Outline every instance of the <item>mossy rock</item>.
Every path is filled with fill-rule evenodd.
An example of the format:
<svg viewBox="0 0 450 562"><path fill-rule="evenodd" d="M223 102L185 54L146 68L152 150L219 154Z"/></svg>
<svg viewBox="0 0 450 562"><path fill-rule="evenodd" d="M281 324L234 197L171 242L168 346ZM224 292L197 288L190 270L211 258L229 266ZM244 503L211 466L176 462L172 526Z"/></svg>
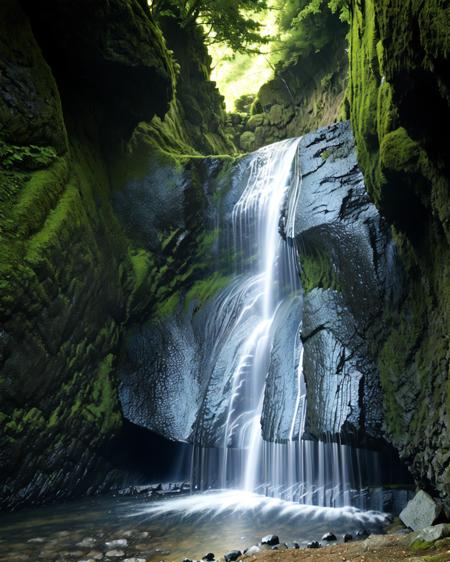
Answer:
<svg viewBox="0 0 450 562"><path fill-rule="evenodd" d="M418 144L410 138L404 128L400 127L394 131L387 133L382 139L380 147L380 160L382 168L388 171L402 172L406 173L417 170L417 166L420 155L420 148Z"/></svg>
<svg viewBox="0 0 450 562"><path fill-rule="evenodd" d="M253 132L249 131L245 131L240 137L240 145L243 150L247 152L249 152L254 148L255 144L255 135Z"/></svg>

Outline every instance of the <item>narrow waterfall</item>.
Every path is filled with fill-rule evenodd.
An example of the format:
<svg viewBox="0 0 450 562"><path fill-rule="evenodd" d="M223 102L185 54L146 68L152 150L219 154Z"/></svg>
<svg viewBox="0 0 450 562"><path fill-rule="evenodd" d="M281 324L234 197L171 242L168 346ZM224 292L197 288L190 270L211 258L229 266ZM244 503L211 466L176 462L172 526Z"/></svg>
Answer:
<svg viewBox="0 0 450 562"><path fill-rule="evenodd" d="M302 183L298 152L300 139L290 139L263 148L250 155L246 161L248 179L233 209L231 219L230 250L234 263L234 277L230 285L217 295L206 322L213 375L221 381L215 385L215 392L222 392L227 404L220 403L226 413L219 431L221 437L209 446L194 446L192 462L192 481L197 489L234 488L307 504L335 507L353 504L362 508L370 507L361 491L363 485L360 466L371 466L376 473L376 454L354 450L345 445L304 440L306 405L306 388L303 372L303 350L301 341L302 291L299 279L298 258L293 241L294 215ZM262 435L263 404L269 389L265 383L270 370L295 373L291 390L293 407L285 438L265 442ZM272 353L274 338L281 334L287 342L288 349L274 360ZM197 443L202 441L197 427ZM365 481L373 479L373 474L365 476ZM288 323L287 317L295 319Z"/></svg>

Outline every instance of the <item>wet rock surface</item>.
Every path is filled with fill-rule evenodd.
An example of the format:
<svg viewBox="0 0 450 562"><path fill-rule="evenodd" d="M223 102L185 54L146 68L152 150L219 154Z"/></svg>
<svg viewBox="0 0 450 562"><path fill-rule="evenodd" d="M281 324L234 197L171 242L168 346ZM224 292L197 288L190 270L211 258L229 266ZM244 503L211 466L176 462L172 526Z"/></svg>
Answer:
<svg viewBox="0 0 450 562"><path fill-rule="evenodd" d="M298 247L302 281L305 292L302 334L304 348L304 371L307 388L306 434L318 438L330 435L362 443L381 438L383 417L382 396L378 370L369 344L372 331L383 329L381 319L383 306L390 305L399 297L399 272L395 257L395 249L390 237L388 228L367 194L363 178L357 164L354 141L349 123L340 123L304 136L299 147L302 181L295 222L295 242Z"/></svg>
<svg viewBox="0 0 450 562"><path fill-rule="evenodd" d="M296 384L301 344L297 326L303 321L301 336L304 345L303 366L307 392L307 407L304 436L316 439L328 437L365 445L382 439L382 396L377 366L370 345L370 337L381 329L382 308L395 302L401 292L395 248L390 238L388 228L367 195L362 175L357 165L353 136L348 123L340 123L307 135L300 141L299 158L302 180L295 216L294 239L286 241L297 245L305 295L283 304L283 309L274 321L280 323L275 330L262 414L263 437L270 441L285 441L293 431L294 438L298 433L303 412L297 406ZM239 308L222 310L224 300L233 287L228 279L228 287L205 302L186 302L182 293L172 313L134 325L126 336L126 358L120 367L121 378L120 397L125 416L136 424L156 431L173 439L182 439L209 446L221 444L223 426L226 421L231 388L230 379L234 350L252 328L251 319L229 333ZM225 179L228 189L221 188L220 223L225 232L229 227L232 209L245 185L249 157L245 157ZM143 220L129 211L136 205L122 202L118 205L125 211L126 221L134 221L142 237L150 242L155 237ZM166 214L173 207L175 225L182 230L187 219L174 194L175 205L166 207ZM174 193L185 193L182 176L174 177ZM158 216L158 196L155 201L148 199L152 212ZM207 201L202 220L219 220L209 214ZM117 197L137 197L131 184L129 191ZM207 192L215 189L208 179L202 189ZM227 338L227 349L222 349L223 338ZM149 179L157 187L157 178ZM292 422L297 407L297 419Z"/></svg>

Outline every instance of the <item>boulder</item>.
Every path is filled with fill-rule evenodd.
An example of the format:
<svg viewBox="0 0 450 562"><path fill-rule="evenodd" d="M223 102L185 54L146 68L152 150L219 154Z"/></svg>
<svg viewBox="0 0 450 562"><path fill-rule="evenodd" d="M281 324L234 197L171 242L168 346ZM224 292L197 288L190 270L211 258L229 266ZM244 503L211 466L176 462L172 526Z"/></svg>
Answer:
<svg viewBox="0 0 450 562"><path fill-rule="evenodd" d="M240 137L240 142L239 140L240 145L243 150L248 152L252 150L254 148L255 142L255 135L253 132L249 131L245 131Z"/></svg>
<svg viewBox="0 0 450 562"><path fill-rule="evenodd" d="M211 562L215 559L215 555L212 553L210 552L203 556L202 560L209 562Z"/></svg>
<svg viewBox="0 0 450 562"><path fill-rule="evenodd" d="M309 542L306 546L306 548L313 549L321 548L319 547L321 546L320 543L317 541L311 541L313 542Z"/></svg>
<svg viewBox="0 0 450 562"><path fill-rule="evenodd" d="M281 105L277 104L275 104L270 108L269 115L269 121L271 125L279 125L282 123L283 117L283 109Z"/></svg>
<svg viewBox="0 0 450 562"><path fill-rule="evenodd" d="M338 540L337 539L336 537L333 533L329 532L323 535L321 540L324 541L329 542Z"/></svg>
<svg viewBox="0 0 450 562"><path fill-rule="evenodd" d="M257 554L257 553L261 552L261 548L259 546L255 545L252 546L244 551L244 554L249 555Z"/></svg>
<svg viewBox="0 0 450 562"><path fill-rule="evenodd" d="M408 503L399 516L402 522L408 527L416 531L432 525L436 522L441 515L443 508L441 504L424 491L420 490Z"/></svg>
<svg viewBox="0 0 450 562"><path fill-rule="evenodd" d="M247 129L251 131L255 131L256 127L264 125L265 115L261 113L262 114L256 114L251 116L248 120L246 124Z"/></svg>

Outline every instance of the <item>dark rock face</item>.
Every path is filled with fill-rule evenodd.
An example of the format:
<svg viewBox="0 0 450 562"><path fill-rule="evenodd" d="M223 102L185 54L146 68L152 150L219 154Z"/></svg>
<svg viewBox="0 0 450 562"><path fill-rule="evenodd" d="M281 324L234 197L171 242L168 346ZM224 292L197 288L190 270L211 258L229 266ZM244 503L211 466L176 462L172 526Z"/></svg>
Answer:
<svg viewBox="0 0 450 562"><path fill-rule="evenodd" d="M137 299L133 320L124 335L120 364L118 369L120 381L119 391L124 416L134 423L160 433L172 439L184 441L189 438L200 409L216 356L212 352L216 337L221 337L213 330L214 322L208 318L214 310L214 299L205 303L208 297L213 297L217 289L224 286L227 279L219 273L212 273L212 267L219 259L217 233L214 228L220 204L213 203L210 194L222 197L223 188L229 191L228 175L224 172L228 163L213 159L195 160L190 171L176 164L152 166L153 160L147 156L148 174L139 181L124 182L114 198L117 213L130 235L138 242L155 269L145 291L138 292L149 303L143 307L141 298ZM227 197L223 195L224 214L229 213ZM220 418L221 409L217 408L215 415ZM208 438L214 439L214 432ZM148 297L153 295L153 303Z"/></svg>
<svg viewBox="0 0 450 562"><path fill-rule="evenodd" d="M200 399L200 389L197 357L199 352L189 323L175 317L164 321L151 321L141 326L136 326L127 333L125 342L127 357L126 363L120 368L121 383L119 389L123 413L127 419L138 425L150 429L175 440L186 440L195 421Z"/></svg>
<svg viewBox="0 0 450 562"><path fill-rule="evenodd" d="M66 147L65 129L62 114L59 93L50 70L36 44L29 22L19 3L12 0L6 0L1 4L2 32L0 43L0 70L2 77L0 88L0 121L2 125L2 139L15 145L26 144L40 144L54 146L58 152L64 151Z"/></svg>
<svg viewBox="0 0 450 562"><path fill-rule="evenodd" d="M140 238L130 239L113 207L112 176L118 189L127 172L142 177L146 172L126 159L132 149L123 145L140 121L164 115L172 101L175 76L172 58L144 3L133 0L89 3L89 10L82 2L42 2L39 7L34 2L9 0L0 3L0 73L0 195L2 211L0 218L0 319L0 506L9 507L106 489L122 479L113 462L105 458L104 449L123 424L114 371L121 333L152 300L170 268L164 266L172 245L166 244L166 255L161 248L163 218L174 224L180 215L180 205L171 206L173 215L153 215L150 229L137 220ZM176 164L158 161L164 177L178 178L185 162ZM183 252L192 240L180 228L171 241ZM152 140L149 127L141 126L139 137L149 153ZM185 227L197 237L196 214L190 213ZM156 257L144 252L142 239L149 241ZM196 209L198 200L190 193L186 205Z"/></svg>
<svg viewBox="0 0 450 562"><path fill-rule="evenodd" d="M386 329L374 339L384 398L386 431L389 439L407 463L420 486L439 496L450 506L449 437L449 406L448 395L449 373L448 336L450 329L450 241L449 164L447 143L441 141L442 133L450 124L448 56L448 5L440 0L402 3L369 0L362 5L353 1L350 40L349 111L358 149L359 159L371 197L391 224L405 275L405 297L397 307L386 308L383 323Z"/></svg>
<svg viewBox="0 0 450 562"><path fill-rule="evenodd" d="M70 98L72 89L87 100L94 102L102 127L108 129L106 134L128 138L140 120L149 120L156 114L163 117L173 96L173 70L160 34L150 17L149 11L141 1L133 0L91 1L88 9L82 3L71 0L43 1L38 7L35 2L24 0L23 4L30 18L33 29L42 50L53 70L57 81L64 90L65 98ZM114 126L109 122L114 115Z"/></svg>
<svg viewBox="0 0 450 562"><path fill-rule="evenodd" d="M353 137L348 123L341 123L305 136L299 146L302 182L295 223L295 240L299 251L302 282L305 290L302 335L304 347L304 372L307 389L306 433L316 438L322 438L329 435L362 442L382 437L383 406L377 366L370 349L370 336L373 330L379 330L383 306L394 303L400 286L400 273L396 264L394 247L390 238L388 229L366 192L362 175L357 165Z"/></svg>

